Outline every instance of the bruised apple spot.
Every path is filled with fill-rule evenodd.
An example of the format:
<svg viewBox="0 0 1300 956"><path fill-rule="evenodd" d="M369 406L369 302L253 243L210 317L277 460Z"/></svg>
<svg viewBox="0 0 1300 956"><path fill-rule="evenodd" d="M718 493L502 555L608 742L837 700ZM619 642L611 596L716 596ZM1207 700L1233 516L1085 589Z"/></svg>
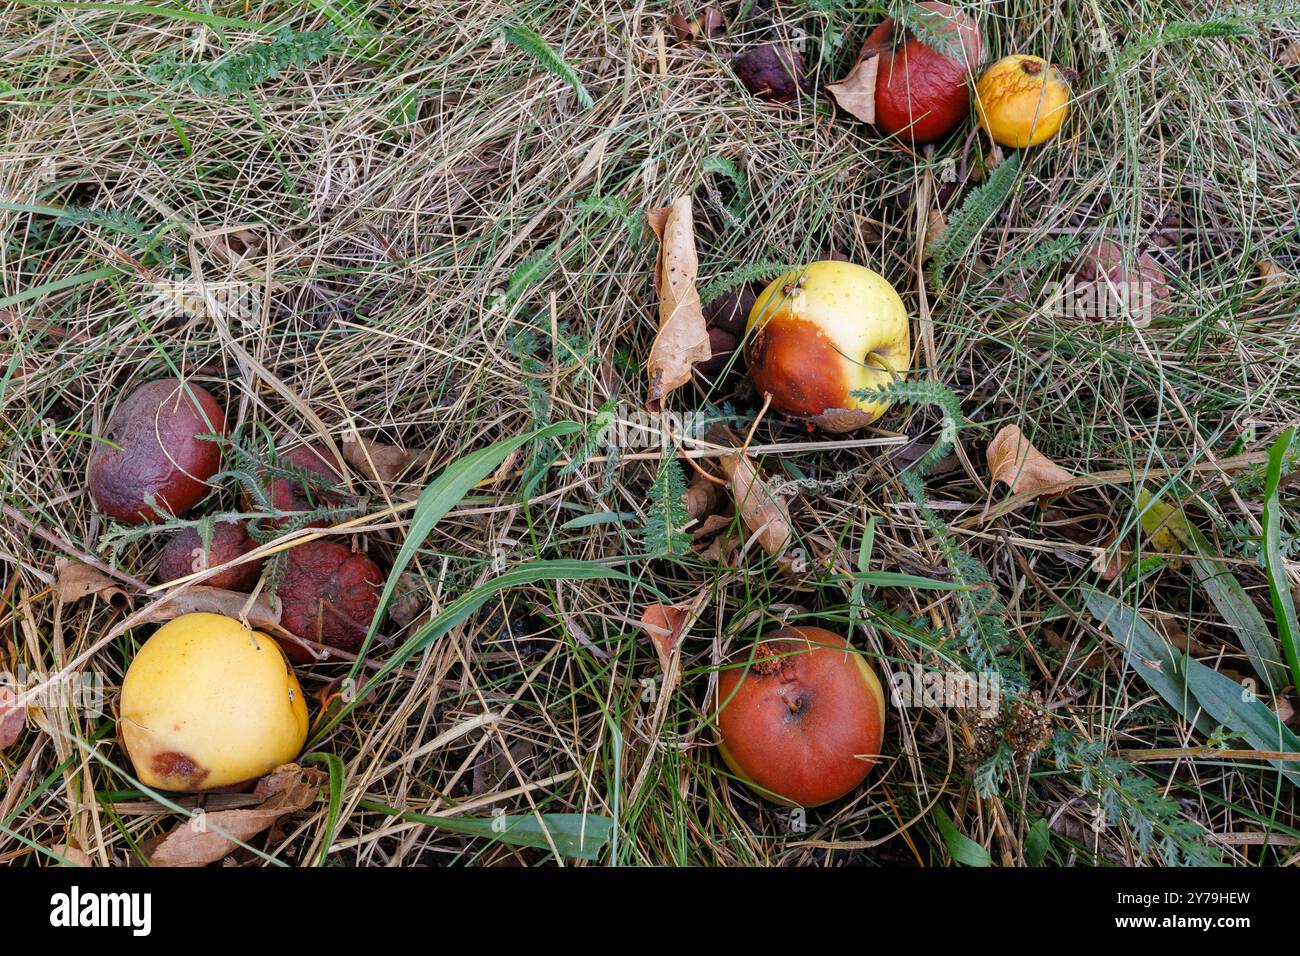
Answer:
<svg viewBox="0 0 1300 956"><path fill-rule="evenodd" d="M843 356L814 323L793 317L778 317L759 328L744 352L752 380L761 393L771 393L773 407L785 414L797 417L814 417L829 409L846 407L851 403L842 369Z"/></svg>
<svg viewBox="0 0 1300 956"><path fill-rule="evenodd" d="M208 770L202 767L187 755L177 752L169 751L154 755L151 761L153 771L160 778L178 783L176 789L188 789L200 787L208 775Z"/></svg>

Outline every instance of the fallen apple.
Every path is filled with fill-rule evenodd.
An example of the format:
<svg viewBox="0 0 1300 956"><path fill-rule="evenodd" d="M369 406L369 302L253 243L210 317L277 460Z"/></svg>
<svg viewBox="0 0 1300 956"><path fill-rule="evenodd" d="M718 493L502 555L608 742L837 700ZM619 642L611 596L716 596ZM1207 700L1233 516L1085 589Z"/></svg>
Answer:
<svg viewBox="0 0 1300 956"><path fill-rule="evenodd" d="M99 508L119 521L138 524L186 513L210 491L206 483L220 470L221 450L219 442L200 437L225 435L225 415L219 404L206 390L194 383L165 378L142 384L123 399L106 419L101 440L95 443L88 458L87 479L89 494Z"/></svg>
<svg viewBox="0 0 1300 956"><path fill-rule="evenodd" d="M949 134L970 115L970 74L981 61L982 43L977 23L967 14L941 1L916 4L932 33L946 41L940 50L928 45L909 30L900 32L894 19L886 18L866 39L859 60L877 56L874 109L876 126L883 132L916 143L933 142Z"/></svg>
<svg viewBox="0 0 1300 956"><path fill-rule="evenodd" d="M308 727L306 700L290 665L274 640L223 614L190 613L167 622L146 641L129 666L122 685L118 730L120 739L142 784L162 790L194 792L232 786L253 780L298 757L306 739Z"/></svg>
<svg viewBox="0 0 1300 956"><path fill-rule="evenodd" d="M879 680L870 665L838 634L816 627L786 627L764 636L754 647L741 653L719 676L717 722L721 757L734 774L768 799L789 805L814 806L838 799L860 785L880 755L885 717L885 696Z"/></svg>
<svg viewBox="0 0 1300 956"><path fill-rule="evenodd" d="M976 89L977 111L981 123L994 141L1003 146L1018 148L1039 145L1056 135L1068 114L1070 93L1069 85L1060 70L1040 58L1026 55L1011 55L1000 60L988 68L979 79Z"/></svg>
<svg viewBox="0 0 1300 956"><path fill-rule="evenodd" d="M289 551L277 590L281 606L281 626L295 636L352 653L358 651L377 610L384 575L373 561L337 542L317 539L298 546ZM285 642L284 648L291 660L302 664L312 659L303 646Z"/></svg>
<svg viewBox="0 0 1300 956"><path fill-rule="evenodd" d="M325 451L315 445L303 444L278 454L278 463L283 467L304 473L304 480L262 472L262 477L272 507L278 512L289 514L314 510L322 507L339 505L344 498L335 490L341 483L342 478ZM292 519L287 515L268 522L281 527ZM306 527L319 527L327 524L323 519L306 523ZM245 498L245 507L251 511L253 505Z"/></svg>
<svg viewBox="0 0 1300 956"><path fill-rule="evenodd" d="M844 432L867 425L885 413L890 402L853 397L852 392L871 389L906 374L910 366L910 328L905 306L890 283L876 272L846 261L817 261L800 271L779 276L759 295L750 313L744 355L750 376L759 392L771 396L772 407L784 414L807 421L828 432Z"/></svg>
<svg viewBox="0 0 1300 956"><path fill-rule="evenodd" d="M198 531L193 528L185 528L172 535L160 554L156 578L161 583L165 583L227 563L255 549L257 545L248 535L243 522L218 522L213 526L211 539L206 547ZM261 573L262 561L249 561L226 569L202 581L205 586L243 592L252 591Z"/></svg>
<svg viewBox="0 0 1300 956"><path fill-rule="evenodd" d="M788 102L796 97L804 81L804 60L800 53L786 46L778 44L766 44L751 48L737 55L733 61L733 68L738 78L750 93L762 100L779 103Z"/></svg>

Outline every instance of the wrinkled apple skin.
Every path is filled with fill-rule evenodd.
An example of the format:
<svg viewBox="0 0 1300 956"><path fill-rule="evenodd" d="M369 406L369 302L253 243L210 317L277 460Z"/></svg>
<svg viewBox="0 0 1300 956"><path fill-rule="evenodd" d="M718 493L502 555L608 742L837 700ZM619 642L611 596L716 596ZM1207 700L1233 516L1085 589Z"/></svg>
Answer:
<svg viewBox="0 0 1300 956"><path fill-rule="evenodd" d="M156 575L157 582L166 583L229 562L253 550L257 545L248 535L245 526L239 522L219 522L214 527L209 549L205 551L201 537L194 528L185 528L173 534L161 552ZM261 572L262 561L249 561L229 568L203 580L202 585L240 592L249 592L256 584Z"/></svg>
<svg viewBox="0 0 1300 956"><path fill-rule="evenodd" d="M315 540L291 549L277 593L282 605L281 626L298 637L353 653L359 649L377 610L384 574L370 559L335 541ZM305 662L311 659L306 650L299 645L287 644L284 651L296 662Z"/></svg>
<svg viewBox="0 0 1300 956"><path fill-rule="evenodd" d="M733 68L737 76L748 91L758 98L770 102L783 103L788 102L797 96L802 82L804 63L802 55L789 47L777 44L767 44L751 48L737 55L733 61Z"/></svg>
<svg viewBox="0 0 1300 956"><path fill-rule="evenodd" d="M337 505L343 500L340 495L328 490L341 484L342 478L331 462L327 452L316 445L300 445L279 454L279 461L297 468L320 475L324 482L323 486L310 487L300 482L281 477L269 477L266 482L273 508L280 512L299 512L313 510L324 505ZM307 527L319 527L327 524L322 519L307 523ZM285 524L290 519L283 518L269 522L277 526ZM251 503L245 500L245 504L251 511Z"/></svg>
<svg viewBox="0 0 1300 956"><path fill-rule="evenodd" d="M771 394L773 408L786 415L805 420L828 432L843 432L868 425L886 411L890 403L856 398L850 393L873 388L906 373L910 364L910 327L905 305L888 281L874 271L849 262L816 261L801 270L778 277L758 297L751 312L744 355L752 381L761 394Z"/></svg>
<svg viewBox="0 0 1300 956"><path fill-rule="evenodd" d="M770 801L811 808L840 798L862 783L881 751L885 719L885 700L882 686L873 669L841 636L818 627L785 627L762 638L757 649L743 651L719 674L719 752L730 769Z"/></svg>
<svg viewBox="0 0 1300 956"><path fill-rule="evenodd" d="M1068 115L1069 110L1070 88L1064 76L1056 67L1037 57L1025 55L1012 55L1003 58L988 68L979 79L976 89L976 104L980 122L995 142L1010 148L1025 148L1046 142L1058 133Z"/></svg>
<svg viewBox="0 0 1300 956"><path fill-rule="evenodd" d="M883 132L916 143L933 142L949 134L968 117L970 110L969 75L978 66L982 53L982 42L978 26L969 15L943 3L927 2L918 5L942 15L931 20L961 51L956 57L937 51L909 33L900 41L895 37L896 25L892 18L885 20L867 39L860 58L879 54L875 104L877 126Z"/></svg>
<svg viewBox="0 0 1300 956"><path fill-rule="evenodd" d="M190 613L167 622L147 640L129 666L122 685L118 725L119 737L142 784L159 790L193 792L223 788L253 780L298 757L306 740L308 720L305 698L290 665L274 640L230 617L207 613Z"/></svg>
<svg viewBox="0 0 1300 956"><path fill-rule="evenodd" d="M186 513L209 492L207 481L220 470L221 443L197 437L205 434L225 435L225 414L214 398L198 385L165 378L143 384L122 400L105 421L102 437L113 443L96 442L90 452L87 470L88 493L101 510L120 521L136 525Z"/></svg>

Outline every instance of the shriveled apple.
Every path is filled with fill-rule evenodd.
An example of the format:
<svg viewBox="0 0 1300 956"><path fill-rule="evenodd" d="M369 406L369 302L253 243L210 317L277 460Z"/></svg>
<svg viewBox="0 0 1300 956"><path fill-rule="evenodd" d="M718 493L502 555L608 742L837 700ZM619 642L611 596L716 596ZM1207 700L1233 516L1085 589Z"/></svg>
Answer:
<svg viewBox="0 0 1300 956"><path fill-rule="evenodd" d="M717 721L720 754L732 772L766 798L787 805L814 806L836 800L860 785L881 753L885 716L884 690L871 666L840 636L819 627L786 627L764 636L756 645L739 653L719 676Z"/></svg>
<svg viewBox="0 0 1300 956"><path fill-rule="evenodd" d="M138 524L186 513L209 492L207 483L220 468L221 443L200 436L223 436L226 424L224 411L211 395L195 383L163 378L140 385L119 403L104 423L102 439L92 447L87 466L87 483L90 496L101 510L120 521Z"/></svg>
<svg viewBox="0 0 1300 956"><path fill-rule="evenodd" d="M792 417L802 419L828 432L844 432L870 424L887 410L889 402L853 396L853 392L871 389L905 375L910 365L910 326L904 303L887 280L872 270L844 261L819 261L777 278L760 294L751 311L744 354L751 379L760 393L771 395L773 409Z"/></svg>
<svg viewBox="0 0 1300 956"><path fill-rule="evenodd" d="M377 611L380 591L384 582L384 574L369 558L333 541L315 539L290 550L277 591L282 607L281 626L295 636L352 653L358 650ZM312 657L301 645L285 643L285 651L296 663L305 663Z"/></svg>
<svg viewBox="0 0 1300 956"><path fill-rule="evenodd" d="M156 578L161 584L228 563L255 549L257 543L250 539L243 522L219 522L214 525L210 541L205 545L199 532L191 527L177 532L170 538L160 554ZM230 567L202 581L207 586L242 592L250 591L256 584L261 572L262 561L251 561Z"/></svg>
<svg viewBox="0 0 1300 956"><path fill-rule="evenodd" d="M276 511L288 513L310 511L321 507L338 505L343 499L337 488L343 481L327 452L316 445L303 444L278 454L278 464L307 473L304 480L263 472L264 484L272 506ZM326 522L318 520L307 523L308 527L323 526ZM284 525L289 519L281 517L271 523ZM244 505L251 510L251 503L246 500Z"/></svg>

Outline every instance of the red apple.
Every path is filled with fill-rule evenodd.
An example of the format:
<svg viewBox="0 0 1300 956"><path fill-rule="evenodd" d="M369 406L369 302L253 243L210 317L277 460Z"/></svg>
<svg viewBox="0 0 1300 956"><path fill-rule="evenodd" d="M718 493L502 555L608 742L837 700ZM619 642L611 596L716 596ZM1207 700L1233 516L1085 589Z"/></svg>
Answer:
<svg viewBox="0 0 1300 956"><path fill-rule="evenodd" d="M925 25L949 40L949 48L939 52L908 31L898 37L895 21L888 17L868 36L859 59L879 55L875 103L876 124L881 131L917 143L933 142L949 134L970 114L969 74L979 65L983 45L978 26L969 15L941 2L924 2L917 5L928 12Z"/></svg>
<svg viewBox="0 0 1300 956"><path fill-rule="evenodd" d="M220 470L221 444L201 436L225 434L224 410L208 392L193 382L164 379L142 384L118 404L103 425L103 442L97 442L89 454L87 481L90 496L103 511L122 522L138 524L186 513L210 491L207 482Z"/></svg>
<svg viewBox="0 0 1300 956"><path fill-rule="evenodd" d="M278 476L263 476L273 508L280 512L300 512L341 503L343 498L332 490L342 483L342 479L325 449L307 443L278 454L279 461L286 465L320 476L321 481L312 485ZM319 520L308 523L308 527L324 526L327 522ZM269 522L278 526L288 523L288 517ZM252 505L245 497L245 507L252 511Z"/></svg>
<svg viewBox="0 0 1300 956"><path fill-rule="evenodd" d="M841 798L861 783L880 755L885 717L885 699L881 683L868 663L841 636L817 627L786 627L764 636L752 650L746 650L719 676L719 751L730 770L768 799L789 805L814 806Z"/></svg>
<svg viewBox="0 0 1300 956"><path fill-rule="evenodd" d="M385 575L370 559L337 542L317 539L295 547L289 551L277 592L282 605L281 626L295 636L354 653L359 650L377 610ZM284 642L285 653L296 663L306 663L311 657L302 645Z"/></svg>
<svg viewBox="0 0 1300 956"><path fill-rule="evenodd" d="M184 528L173 535L161 551L156 578L161 584L232 561L255 549L258 543L250 539L243 522L219 522L214 525L209 547L205 548L200 534L193 528ZM241 592L250 592L260 577L262 564L260 560L235 565L202 581L205 586Z"/></svg>

